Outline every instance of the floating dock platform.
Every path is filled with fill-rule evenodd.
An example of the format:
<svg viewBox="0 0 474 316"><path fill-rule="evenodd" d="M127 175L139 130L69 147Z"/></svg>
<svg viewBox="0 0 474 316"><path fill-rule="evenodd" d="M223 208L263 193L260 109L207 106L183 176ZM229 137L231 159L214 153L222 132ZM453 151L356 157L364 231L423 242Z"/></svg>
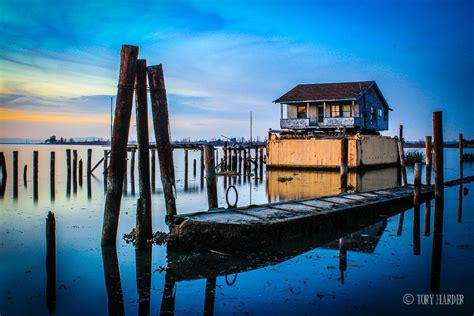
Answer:
<svg viewBox="0 0 474 316"><path fill-rule="evenodd" d="M284 241L310 236L323 230L329 230L353 221L357 221L359 217L376 216L383 216L381 209L385 208L388 216L390 208L399 208L403 205L413 206L413 185L390 189L351 193L316 198L295 200L229 209L218 208L206 211L175 216L172 220L172 227L168 243L168 250L197 250L206 251L213 250L227 252L274 246ZM434 194L433 186L421 185L421 202L432 198Z"/></svg>

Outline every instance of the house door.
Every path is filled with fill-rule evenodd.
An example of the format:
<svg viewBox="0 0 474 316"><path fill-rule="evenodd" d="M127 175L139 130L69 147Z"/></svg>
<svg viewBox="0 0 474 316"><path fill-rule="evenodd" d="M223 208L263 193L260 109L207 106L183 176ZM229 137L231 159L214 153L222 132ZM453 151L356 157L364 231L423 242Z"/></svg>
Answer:
<svg viewBox="0 0 474 316"><path fill-rule="evenodd" d="M318 122L319 123L323 123L324 121L324 106L318 106L317 114Z"/></svg>

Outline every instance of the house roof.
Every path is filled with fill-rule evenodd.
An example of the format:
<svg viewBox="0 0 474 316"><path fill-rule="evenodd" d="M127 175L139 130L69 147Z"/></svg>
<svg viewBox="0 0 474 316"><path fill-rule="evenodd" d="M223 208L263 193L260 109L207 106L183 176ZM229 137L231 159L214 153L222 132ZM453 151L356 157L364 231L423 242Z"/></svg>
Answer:
<svg viewBox="0 0 474 316"><path fill-rule="evenodd" d="M315 84L299 84L289 91L274 101L274 103L298 102L319 101L340 100L355 99L366 92L372 85L381 98L383 103L388 107L388 105L376 84L375 81L359 81L357 82L329 83Z"/></svg>

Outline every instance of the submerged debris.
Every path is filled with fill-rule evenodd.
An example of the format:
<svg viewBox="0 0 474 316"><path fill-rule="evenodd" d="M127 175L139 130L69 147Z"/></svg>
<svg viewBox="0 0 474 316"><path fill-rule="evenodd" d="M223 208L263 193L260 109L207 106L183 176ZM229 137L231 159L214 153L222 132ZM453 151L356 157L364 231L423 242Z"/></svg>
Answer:
<svg viewBox="0 0 474 316"><path fill-rule="evenodd" d="M146 241L150 244L157 245L161 245L166 244L168 239L169 233L159 231L155 231L157 232L153 233L152 238ZM135 245L136 239L136 230L134 227L131 232L123 234L123 238L126 242L127 244L129 243L133 243L131 244Z"/></svg>
<svg viewBox="0 0 474 316"><path fill-rule="evenodd" d="M278 181L283 183L286 182L292 181L294 178L290 176L286 177L278 177L277 181L278 179Z"/></svg>

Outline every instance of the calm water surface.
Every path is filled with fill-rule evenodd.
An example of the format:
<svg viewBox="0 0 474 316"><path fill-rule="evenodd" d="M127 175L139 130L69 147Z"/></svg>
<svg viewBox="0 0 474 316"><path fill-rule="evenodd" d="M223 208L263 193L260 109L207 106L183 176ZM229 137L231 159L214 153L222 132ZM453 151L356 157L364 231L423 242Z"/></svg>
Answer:
<svg viewBox="0 0 474 316"><path fill-rule="evenodd" d="M95 172L89 185L86 177L67 190L65 148L76 149L85 166L88 147L93 149L93 164L102 157L104 148L95 146L0 145L0 151L5 152L8 176L4 192L0 194L0 315L59 314L105 314L109 313L144 314L174 313L179 315L220 314L381 314L471 314L474 310L474 271L474 245L473 184L445 189L442 238L433 238L435 201L421 205L419 209L396 210L393 216L383 216L384 210L380 210L380 218L368 220L310 240L301 240L271 252L229 256L210 253L182 255L167 253L166 246L154 246L150 252L137 252L120 237L116 253L101 252L100 242L104 197L104 185L101 165ZM292 171L272 171L264 172L262 178L218 178L219 206L225 206L225 185L234 184L239 191L239 206L340 193L338 172ZM199 163L199 152L190 152L188 183L184 182L184 156L182 150L174 150L178 195L177 204L179 213L205 210L207 203L206 189L201 181L199 167L194 177L192 166L193 158ZM359 191L388 188L398 185L396 168L349 174L349 184ZM56 215L56 280L52 291L47 292L45 218L51 209ZM405 293L418 294L464 294L464 306L425 306L404 304L402 298ZM119 230L120 236L132 229L135 223L136 196L133 192L129 177L127 191L123 196ZM153 230L168 231L164 220L164 203L157 169L156 189L153 195ZM445 180L455 179L459 175L457 149L445 149ZM19 179L17 197L13 191L12 153L15 149L19 151ZM39 176L37 197L32 183L32 164L33 150L39 150ZM49 160L51 150L56 152L56 173L54 194L50 193ZM473 164L466 163L463 170L466 176L474 174ZM23 167L28 164L26 186L23 182ZM292 177L292 181L280 182L279 177ZM412 181L413 169L408 169L409 181Z"/></svg>

